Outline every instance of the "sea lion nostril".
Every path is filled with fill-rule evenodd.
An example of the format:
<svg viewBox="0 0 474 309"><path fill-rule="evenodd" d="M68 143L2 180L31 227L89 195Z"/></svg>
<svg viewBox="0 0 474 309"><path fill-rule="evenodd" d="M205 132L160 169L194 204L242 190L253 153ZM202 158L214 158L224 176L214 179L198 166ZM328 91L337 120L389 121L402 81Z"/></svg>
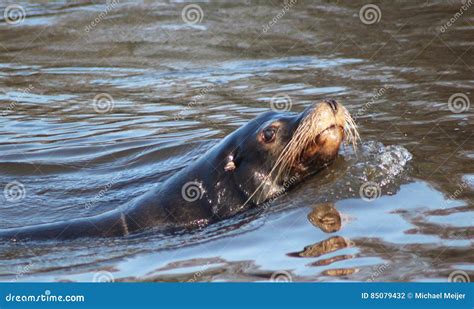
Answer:
<svg viewBox="0 0 474 309"><path fill-rule="evenodd" d="M324 101L331 107L334 112L337 112L338 108L338 104L336 100L332 99L328 99Z"/></svg>

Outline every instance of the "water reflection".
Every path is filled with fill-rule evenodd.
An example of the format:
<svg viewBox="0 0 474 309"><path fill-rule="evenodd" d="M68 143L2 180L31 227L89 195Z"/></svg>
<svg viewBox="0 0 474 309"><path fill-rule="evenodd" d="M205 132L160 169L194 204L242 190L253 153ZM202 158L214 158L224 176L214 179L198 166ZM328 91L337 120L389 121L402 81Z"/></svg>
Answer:
<svg viewBox="0 0 474 309"><path fill-rule="evenodd" d="M325 233L334 233L340 231L342 227L341 213L336 209L334 204L330 203L322 203L314 206L310 213L307 216L310 223ZM304 258L319 257L348 248L353 247L354 243L350 240L341 236L334 236L324 240L307 246L302 251L287 254L292 257L302 257ZM338 262L353 259L355 256L348 254L342 254L335 256L317 260L308 265L316 267L329 265ZM337 268L333 269L327 269L322 272L323 275L330 276L346 276L358 272L357 268Z"/></svg>
<svg viewBox="0 0 474 309"><path fill-rule="evenodd" d="M324 232L328 233L332 233L341 230L341 216L338 210L334 206L333 204L329 203L324 203L326 204L321 204L313 208L313 209L308 215L308 220L315 226L319 228Z"/></svg>
<svg viewBox="0 0 474 309"><path fill-rule="evenodd" d="M290 253L291 256L300 257L317 257L349 247L352 245L352 242L340 236L335 236L330 238L329 238L320 242L310 245L306 246L303 250L295 253Z"/></svg>

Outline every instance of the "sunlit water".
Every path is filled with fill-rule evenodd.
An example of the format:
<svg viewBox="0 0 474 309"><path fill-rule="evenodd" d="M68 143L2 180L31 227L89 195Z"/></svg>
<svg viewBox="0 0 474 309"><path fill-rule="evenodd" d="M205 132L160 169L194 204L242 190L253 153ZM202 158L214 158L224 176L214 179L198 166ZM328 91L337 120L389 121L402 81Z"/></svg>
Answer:
<svg viewBox="0 0 474 309"><path fill-rule="evenodd" d="M421 1L417 3L379 3L380 20L372 24L363 23L358 14L364 2L300 1L285 10L283 1L199 2L202 14L195 24L182 19L185 2L119 1L106 4L95 1L45 1L41 4L21 3L27 17L16 24L0 21L0 188L21 184L19 195L0 194L0 229L89 216L111 210L146 192L192 162L223 137L262 112L270 110L270 101L274 95L291 97L291 111L298 112L317 100L331 97L341 101L356 118L363 142L356 151L346 146L333 166L267 206L191 233L164 235L151 232L118 239L81 239L65 242L0 243L0 279L7 281L57 280L66 281L148 280L155 281L252 281L269 280L318 281L445 281L455 271L474 280L473 133L472 101L474 63L472 55L473 7L442 33L439 29L461 8L461 1ZM326 205L334 205L337 219L320 214ZM463 106L448 103L452 95L468 99ZM329 229L318 227L318 222L331 225ZM105 100L93 104L97 95ZM2 13L9 3L2 2Z"/></svg>

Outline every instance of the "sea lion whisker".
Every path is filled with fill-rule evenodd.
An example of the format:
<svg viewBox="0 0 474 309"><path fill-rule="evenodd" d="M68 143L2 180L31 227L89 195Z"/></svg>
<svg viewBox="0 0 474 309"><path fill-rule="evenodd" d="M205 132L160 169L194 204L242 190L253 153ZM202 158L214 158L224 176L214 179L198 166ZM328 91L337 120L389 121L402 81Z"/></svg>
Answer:
<svg viewBox="0 0 474 309"><path fill-rule="evenodd" d="M270 179L272 175L281 162L286 150L290 147L289 143L287 143L287 144L277 159L276 162L270 171L267 176L264 177L264 178L259 185L252 193L247 199L242 206L243 207L247 205L255 195L258 192L268 179ZM280 174L278 174L276 178L275 176L274 179L272 183L275 184L276 180L279 178ZM260 193L263 194L263 192Z"/></svg>
<svg viewBox="0 0 474 309"><path fill-rule="evenodd" d="M316 114L313 109L308 112L308 116L298 126L293 136L281 152L269 174L269 178L277 171L273 178L273 182L274 184L285 175L289 171L290 167L295 165L304 151L310 147L315 145L318 137L325 131L335 126L334 124L328 127L323 129L319 127ZM344 125L342 126L343 138L347 144L348 143L352 144L355 152L356 150L357 142L361 139L354 120L345 107L340 106L343 110L343 117ZM266 177L265 181L268 180ZM257 190L261 187L260 185Z"/></svg>

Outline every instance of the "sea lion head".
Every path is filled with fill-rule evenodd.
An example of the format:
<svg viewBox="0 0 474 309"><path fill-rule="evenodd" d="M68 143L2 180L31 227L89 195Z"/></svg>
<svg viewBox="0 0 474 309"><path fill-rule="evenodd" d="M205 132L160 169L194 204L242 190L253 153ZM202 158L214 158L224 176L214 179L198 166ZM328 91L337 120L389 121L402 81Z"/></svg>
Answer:
<svg viewBox="0 0 474 309"><path fill-rule="evenodd" d="M236 133L237 138L232 139L236 146L234 151L227 156L224 163L224 170L232 174L240 190L244 192L247 197L247 202L258 204L281 195L288 189L301 181L306 177L319 171L328 165L337 157L340 145L345 140L355 143L358 138L358 134L354 122L345 107L334 100L326 100L308 107L299 114L287 112L270 112L262 114Z"/></svg>

